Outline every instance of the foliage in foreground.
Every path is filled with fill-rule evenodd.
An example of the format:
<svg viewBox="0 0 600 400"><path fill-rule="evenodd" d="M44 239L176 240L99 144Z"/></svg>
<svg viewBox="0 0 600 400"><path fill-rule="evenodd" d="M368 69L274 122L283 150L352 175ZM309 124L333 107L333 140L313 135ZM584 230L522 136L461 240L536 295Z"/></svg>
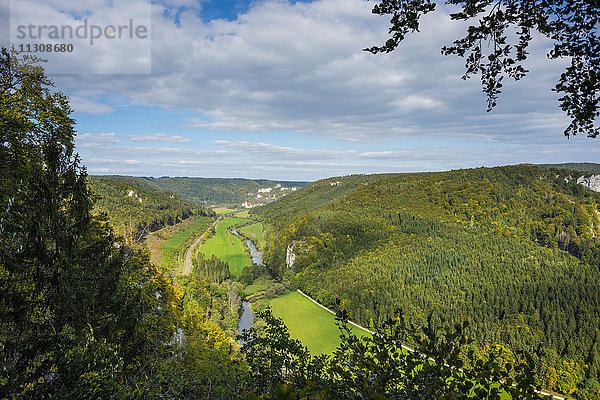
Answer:
<svg viewBox="0 0 600 400"><path fill-rule="evenodd" d="M231 377L243 374L244 368L235 367L231 341L217 325L202 317L202 310L195 307L183 307L176 289L159 268L151 264L145 252L133 249L116 240L105 218L93 215L93 195L87 184L87 174L74 151L74 124L67 98L62 93L51 91L52 84L35 58L18 58L3 48L0 58L0 398L23 399L170 398L230 398L240 390L239 380Z"/></svg>
<svg viewBox="0 0 600 400"><path fill-rule="evenodd" d="M596 1L568 1L558 0L536 1L488 0L448 0L444 2L433 0L384 0L375 4L372 10L374 14L391 16L389 32L392 36L382 45L364 49L375 54L394 51L409 33L419 32L420 16L434 11L437 5L448 4L456 6L450 16L453 21L470 21L464 37L454 40L451 46L444 46L441 54L461 56L465 59L465 72L463 80L480 73L483 92L487 95L488 112L494 107L503 85L502 81L505 76L518 81L528 73L523 64L529 55L528 47L535 31L553 41L553 45L547 54L550 59L570 59L570 64L563 72L553 90L560 94L560 107L572 121L563 133L568 137L580 133L596 138L600 132L598 117L600 113L600 41L597 35L600 18L600 3Z"/></svg>
<svg viewBox="0 0 600 400"><path fill-rule="evenodd" d="M251 370L251 390L264 398L273 399L454 399L464 398L499 399L503 392L516 399L538 399L543 397L536 392L541 388L535 386L535 380L533 360L526 353L524 362L504 358L501 351L492 351L484 358L478 357L470 346L472 342L465 333L469 321L439 331L427 326L419 328L409 324L401 317L388 320L377 328L373 336L356 337L348 325L348 315L344 310L338 311L341 344L332 356L312 357L299 341L291 338L282 320L277 318L268 309L258 314L265 322L264 328L247 331L241 336L246 342L242 348ZM414 342L414 351L408 351L400 345L407 342Z"/></svg>

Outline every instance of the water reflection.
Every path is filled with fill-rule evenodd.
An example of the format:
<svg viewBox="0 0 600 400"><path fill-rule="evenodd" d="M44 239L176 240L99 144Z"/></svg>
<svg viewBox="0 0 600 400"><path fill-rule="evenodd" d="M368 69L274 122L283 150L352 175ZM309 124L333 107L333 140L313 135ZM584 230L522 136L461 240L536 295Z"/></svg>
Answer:
<svg viewBox="0 0 600 400"><path fill-rule="evenodd" d="M258 250L254 243L250 240L249 239L245 239L247 245L250 250L251 255L253 263L257 264L258 265L262 265L263 263L262 255ZM235 227L231 230L235 235L240 236Z"/></svg>
<svg viewBox="0 0 600 400"><path fill-rule="evenodd" d="M241 335L243 330L247 330L251 328L253 323L254 316L249 306L250 302L246 301L242 301L243 312L238 324L238 330ZM241 338L238 344L242 345L245 343Z"/></svg>
<svg viewBox="0 0 600 400"><path fill-rule="evenodd" d="M240 318L238 325L238 331L240 334L245 330L249 330L252 326L254 318L254 315L250 308L250 302L244 300L242 303L243 312ZM250 239L245 239L251 255L253 263L259 265L263 264L262 254L258 250L254 243ZM231 230L235 235L240 236L235 227ZM240 339L238 344L242 345L246 342Z"/></svg>

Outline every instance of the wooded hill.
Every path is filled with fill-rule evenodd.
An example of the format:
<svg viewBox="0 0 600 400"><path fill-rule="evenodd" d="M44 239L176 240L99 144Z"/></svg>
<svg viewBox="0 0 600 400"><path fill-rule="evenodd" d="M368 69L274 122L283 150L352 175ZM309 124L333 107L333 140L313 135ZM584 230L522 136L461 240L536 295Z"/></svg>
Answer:
<svg viewBox="0 0 600 400"><path fill-rule="evenodd" d="M239 204L245 201L257 203L265 203L264 193L257 199L258 190L261 189L273 188L270 194L278 198L291 191L280 188L290 188L294 187L299 188L304 186L309 182L274 181L261 179L257 180L237 178L233 179L225 178L210 178L162 177L164 178L150 179L149 182L159 188L176 194L185 199L196 203L200 205L212 205ZM281 186L276 188L277 184Z"/></svg>
<svg viewBox="0 0 600 400"><path fill-rule="evenodd" d="M193 203L182 199L177 195L158 188L150 184L146 178L142 178L122 176L89 176L88 181L89 186L97 198L94 208L94 213L107 213L114 231L119 235L134 242L139 241L145 234L162 228L168 225L172 225L194 215L213 215L212 210L204 209Z"/></svg>
<svg viewBox="0 0 600 400"><path fill-rule="evenodd" d="M513 352L527 351L535 356L541 385L582 399L598 396L600 364L600 195L577 184L578 173L569 170L526 165L513 166L391 176L378 175L331 178L311 184L299 192L256 210L274 233L269 236L265 260L272 272L290 279L285 257L293 253L293 282L326 305L338 298L344 301L353 319L368 326L381 323L399 309L416 324L441 326L443 320L458 323L464 315L471 321L469 334L484 354L498 343Z"/></svg>

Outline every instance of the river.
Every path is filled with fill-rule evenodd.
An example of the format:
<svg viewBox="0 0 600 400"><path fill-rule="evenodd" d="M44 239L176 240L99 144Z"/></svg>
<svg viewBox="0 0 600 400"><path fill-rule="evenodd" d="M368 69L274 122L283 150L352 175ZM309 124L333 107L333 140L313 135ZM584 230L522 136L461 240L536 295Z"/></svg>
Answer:
<svg viewBox="0 0 600 400"><path fill-rule="evenodd" d="M258 265L262 265L263 263L262 255L258 250L254 243L250 240L248 239L244 239L246 240L246 244L248 247L250 251L251 256L253 263L257 264ZM241 237L238 233L236 229L235 228L231 230L234 234Z"/></svg>
<svg viewBox="0 0 600 400"><path fill-rule="evenodd" d="M254 317L253 313L249 306L251 302L245 301L242 302L243 312L238 324L238 330L241 335L243 330L247 330L251 328L253 323ZM238 344L242 345L246 342L240 339Z"/></svg>
<svg viewBox="0 0 600 400"><path fill-rule="evenodd" d="M251 328L254 320L254 315L250 308L250 302L246 301L243 301L242 304L243 311L238 324L238 332L241 334L243 330L247 330ZM262 254L258 250L253 242L249 239L245 239L250 252L253 263L259 265L263 264ZM231 230L235 235L240 236L235 228ZM240 339L238 344L242 345L246 342Z"/></svg>
<svg viewBox="0 0 600 400"><path fill-rule="evenodd" d="M258 250L252 241L248 239L246 239L246 243L248 247L250 250L253 263L254 263L258 265L262 265L263 263L262 255Z"/></svg>

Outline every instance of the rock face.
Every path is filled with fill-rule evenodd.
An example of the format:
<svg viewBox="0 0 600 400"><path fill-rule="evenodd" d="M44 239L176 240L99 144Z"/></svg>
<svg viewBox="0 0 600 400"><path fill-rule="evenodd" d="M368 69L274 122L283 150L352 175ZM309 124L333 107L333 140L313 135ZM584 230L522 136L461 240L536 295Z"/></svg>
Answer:
<svg viewBox="0 0 600 400"><path fill-rule="evenodd" d="M577 179L577 183L582 185L594 191L599 192L600 192L600 175L592 175L588 177L582 176Z"/></svg>
<svg viewBox="0 0 600 400"><path fill-rule="evenodd" d="M294 253L294 248L296 243L293 243L287 246L286 259L287 268L291 269L293 266L296 257Z"/></svg>

